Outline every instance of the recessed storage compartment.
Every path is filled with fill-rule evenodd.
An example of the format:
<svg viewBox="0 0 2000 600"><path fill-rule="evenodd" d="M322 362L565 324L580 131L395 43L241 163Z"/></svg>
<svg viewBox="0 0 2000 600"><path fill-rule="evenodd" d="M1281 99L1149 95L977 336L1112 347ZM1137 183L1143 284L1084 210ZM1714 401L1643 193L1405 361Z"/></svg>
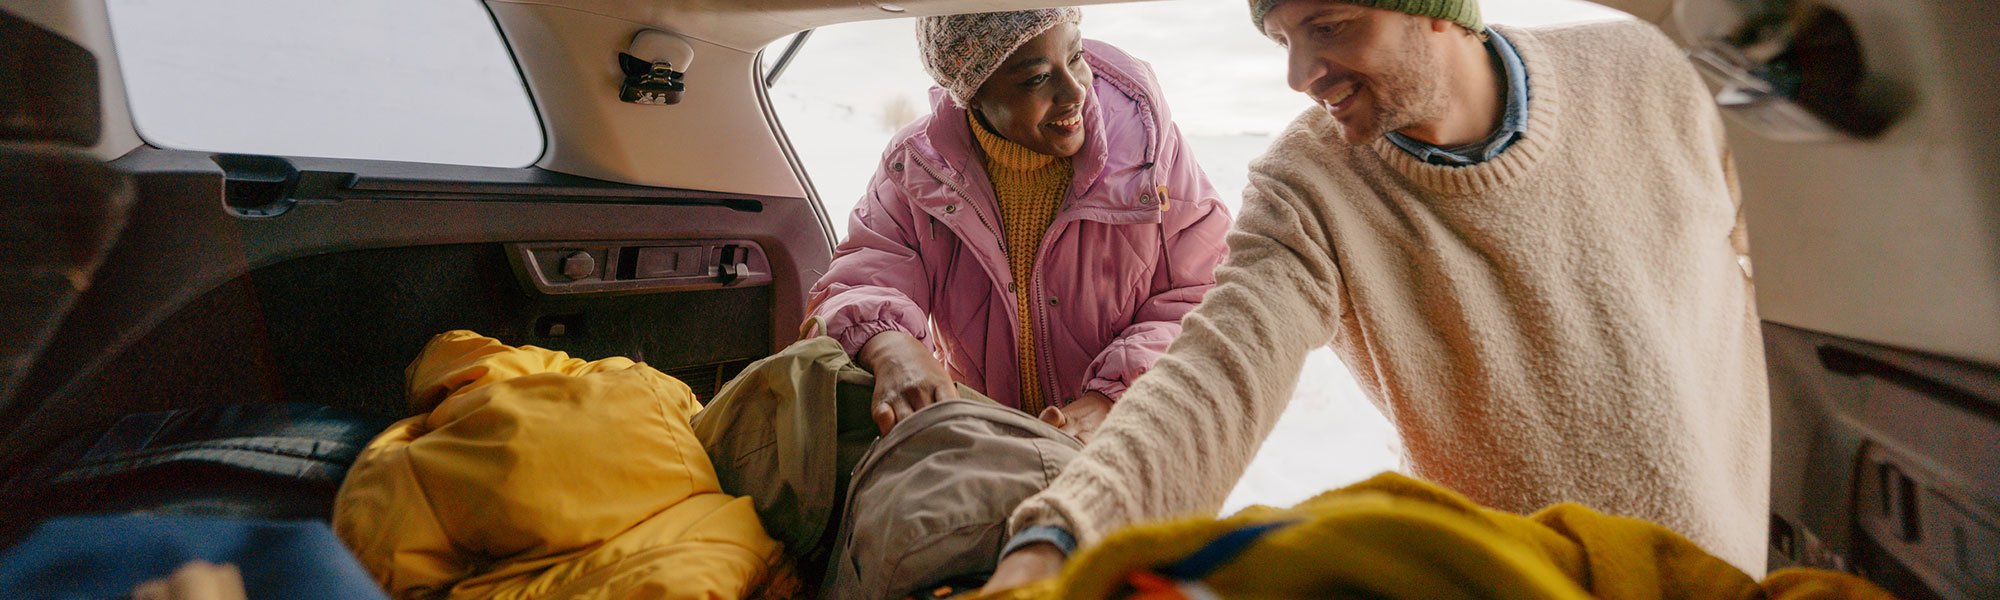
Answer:
<svg viewBox="0 0 2000 600"><path fill-rule="evenodd" d="M594 241L510 244L508 253L524 283L542 294L556 295L678 291L765 286L772 282L771 266L761 246L748 240L678 240L613 242Z"/></svg>

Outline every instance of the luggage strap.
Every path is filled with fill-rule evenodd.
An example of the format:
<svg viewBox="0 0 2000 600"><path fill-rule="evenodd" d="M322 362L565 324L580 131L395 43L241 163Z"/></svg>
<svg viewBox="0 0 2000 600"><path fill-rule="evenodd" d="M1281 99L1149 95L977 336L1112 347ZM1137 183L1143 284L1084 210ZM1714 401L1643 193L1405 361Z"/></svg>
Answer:
<svg viewBox="0 0 2000 600"><path fill-rule="evenodd" d="M1299 520L1284 520L1241 527L1221 535L1174 564L1155 570L1159 574L1173 579L1185 581L1203 579L1232 560L1268 533L1296 523Z"/></svg>

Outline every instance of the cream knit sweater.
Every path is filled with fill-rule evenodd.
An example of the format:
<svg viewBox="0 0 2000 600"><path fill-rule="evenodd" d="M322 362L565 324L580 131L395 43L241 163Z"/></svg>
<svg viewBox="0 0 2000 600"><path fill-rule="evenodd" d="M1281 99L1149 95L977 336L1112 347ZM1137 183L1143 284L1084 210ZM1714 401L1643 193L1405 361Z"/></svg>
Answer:
<svg viewBox="0 0 2000 600"><path fill-rule="evenodd" d="M1297 119L1256 163L1216 286L1183 322L1184 334L1123 397L1094 440L1049 489L1019 506L1011 526L1064 525L1087 545L1122 523L1217 510L1291 397L1305 354L1330 342L1402 435L1407 470L1496 508L1524 513L1563 501L1661 523L1759 578L1764 570L1768 501L1769 413L1762 347L1743 247L1732 169L1717 111L1682 53L1650 24L1619 22L1532 29L1502 28L1528 67L1531 92L1526 136L1493 160L1467 168L1423 165L1385 140L1351 147L1338 140L1327 115L1315 108Z"/></svg>

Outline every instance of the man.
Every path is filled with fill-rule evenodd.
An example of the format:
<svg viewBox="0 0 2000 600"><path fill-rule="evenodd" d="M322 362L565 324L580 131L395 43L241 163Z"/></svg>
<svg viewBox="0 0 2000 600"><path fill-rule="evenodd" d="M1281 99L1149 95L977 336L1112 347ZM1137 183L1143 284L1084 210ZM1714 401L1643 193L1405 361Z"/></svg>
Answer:
<svg viewBox="0 0 2000 600"><path fill-rule="evenodd" d="M1202 305L1184 319L1184 334L1127 393L1084 452L1047 491L1021 504L1009 524L1016 533L989 588L1004 587L1054 573L1066 550L1127 522L1217 510L1286 405L1307 352L1330 342L1404 437L1407 470L1489 506L1524 513L1564 501L1663 524L1756 577L1762 577L1768 492L1769 418L1764 366L1731 164L1715 106L1679 50L1650 24L1622 22L1531 29L1483 27L1475 0L1249 0L1254 23L1289 53L1288 83L1320 105L1297 118L1253 167L1240 218L1228 239L1231 253Z"/></svg>

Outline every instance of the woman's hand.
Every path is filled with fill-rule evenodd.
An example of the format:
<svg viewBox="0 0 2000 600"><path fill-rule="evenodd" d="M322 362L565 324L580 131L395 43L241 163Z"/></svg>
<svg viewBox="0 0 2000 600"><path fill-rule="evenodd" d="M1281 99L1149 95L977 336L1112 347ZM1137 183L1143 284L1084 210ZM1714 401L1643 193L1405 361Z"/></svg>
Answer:
<svg viewBox="0 0 2000 600"><path fill-rule="evenodd" d="M876 379L873 397L872 418L885 435L894 425L920 409L940 401L958 398L955 386L947 370L918 339L902 331L885 331L874 336L862 347L856 358L860 365L874 373Z"/></svg>
<svg viewBox="0 0 2000 600"><path fill-rule="evenodd" d="M1113 402L1105 395L1099 392L1091 391L1060 408L1053 406L1046 408L1038 417L1043 421L1055 426L1083 442L1088 443L1102 424L1113 406Z"/></svg>

